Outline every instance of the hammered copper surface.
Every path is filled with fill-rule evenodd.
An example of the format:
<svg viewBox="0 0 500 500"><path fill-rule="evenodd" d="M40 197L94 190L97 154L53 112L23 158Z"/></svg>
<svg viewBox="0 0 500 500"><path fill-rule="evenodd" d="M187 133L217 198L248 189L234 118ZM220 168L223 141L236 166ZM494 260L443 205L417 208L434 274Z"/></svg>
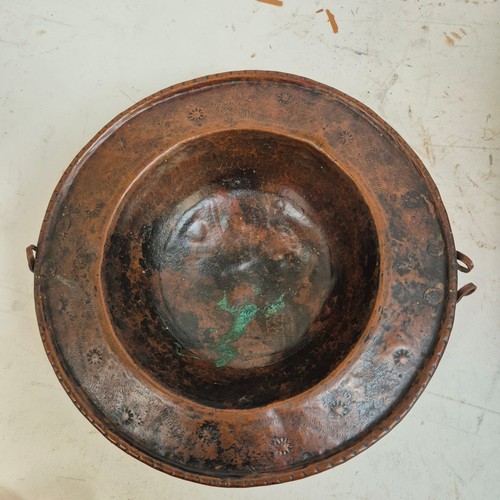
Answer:
<svg viewBox="0 0 500 500"><path fill-rule="evenodd" d="M295 479L330 468L356 455L382 436L407 412L433 373L448 339L457 298L456 254L448 221L436 188L418 158L390 127L359 103L329 87L292 75L253 71L216 75L175 86L153 95L116 118L88 144L64 174L49 205L34 261L33 248L28 248L29 265L34 265L36 306L43 340L57 375L79 409L108 439L147 464L176 476L208 484L228 486L252 486ZM466 256L458 255L466 272L473 267Z"/></svg>

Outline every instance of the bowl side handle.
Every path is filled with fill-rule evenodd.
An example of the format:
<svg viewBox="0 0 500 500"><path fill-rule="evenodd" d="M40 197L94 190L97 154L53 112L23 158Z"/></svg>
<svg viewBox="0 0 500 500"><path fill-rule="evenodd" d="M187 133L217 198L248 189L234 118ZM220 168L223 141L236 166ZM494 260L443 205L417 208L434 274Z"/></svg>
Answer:
<svg viewBox="0 0 500 500"><path fill-rule="evenodd" d="M26 255L28 263L28 267L31 272L34 272L36 258L37 246L32 244L33 245L29 245L26 249Z"/></svg>
<svg viewBox="0 0 500 500"><path fill-rule="evenodd" d="M469 273L474 267L473 261L468 256L461 252L457 250L456 257L458 262L457 266L458 270L464 273ZM477 290L477 286L473 283L469 283L462 286L457 292L457 304L464 297L472 294Z"/></svg>

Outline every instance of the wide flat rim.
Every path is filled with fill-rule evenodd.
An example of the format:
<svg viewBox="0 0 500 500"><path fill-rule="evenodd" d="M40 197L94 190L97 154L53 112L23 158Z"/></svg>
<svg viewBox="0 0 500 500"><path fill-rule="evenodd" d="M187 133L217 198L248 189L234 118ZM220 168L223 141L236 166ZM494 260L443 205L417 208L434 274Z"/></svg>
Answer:
<svg viewBox="0 0 500 500"><path fill-rule="evenodd" d="M456 272L455 249L450 224L439 193L427 170L416 154L400 136L376 114L360 102L330 87L302 77L284 73L251 70L222 73L200 78L169 87L146 98L120 114L99 131L79 153L63 174L51 198L43 221L37 247L42 248L48 236L48 225L62 188L77 174L78 168L97 147L119 127L145 109L175 94L229 81L262 79L294 84L335 94L354 107L395 142L403 154L410 160L424 180L432 199L445 242L448 277L445 304L435 345L425 363L417 374L405 396L393 407L389 414L368 432L362 439L333 456L294 471L263 473L253 477L222 479L216 476L197 474L177 468L149 456L147 452L132 445L112 429L103 426L99 417L87 400L85 393L73 384L70 376L65 370L44 314L43 299L35 277L35 299L38 322L44 347L58 379L78 409L105 437L130 455L155 468L171 475L199 483L220 486L257 486L279 483L302 478L335 467L362 452L386 434L406 415L423 391L435 371L447 344L453 323L456 301ZM39 259L35 265L35 276L40 265Z"/></svg>

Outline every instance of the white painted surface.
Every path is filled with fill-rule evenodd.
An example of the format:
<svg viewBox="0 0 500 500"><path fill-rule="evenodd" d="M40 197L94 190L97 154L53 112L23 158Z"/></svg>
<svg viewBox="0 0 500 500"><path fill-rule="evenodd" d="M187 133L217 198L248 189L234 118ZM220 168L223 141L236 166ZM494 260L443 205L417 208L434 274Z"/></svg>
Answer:
<svg viewBox="0 0 500 500"><path fill-rule="evenodd" d="M499 270L500 126L499 7L495 0L392 1L328 0L285 0L282 8L250 0L177 0L108 1L0 0L0 351L0 499L236 499L269 498L274 499L500 499L500 341ZM131 458L110 444L80 415L58 383L45 356L37 330L32 297L32 276L27 269L23 250L28 243L35 243L49 197L65 167L92 135L124 108L161 88L202 75L233 69L274 69L300 74L336 87L367 104L393 126L420 155L438 185L451 220L457 246L477 262L472 277L480 290L459 304L454 331L444 359L424 395L398 427L368 451L337 469L297 482L250 490L223 490L196 485L164 475ZM334 35L324 13L314 11L328 7L335 15L340 31Z"/></svg>

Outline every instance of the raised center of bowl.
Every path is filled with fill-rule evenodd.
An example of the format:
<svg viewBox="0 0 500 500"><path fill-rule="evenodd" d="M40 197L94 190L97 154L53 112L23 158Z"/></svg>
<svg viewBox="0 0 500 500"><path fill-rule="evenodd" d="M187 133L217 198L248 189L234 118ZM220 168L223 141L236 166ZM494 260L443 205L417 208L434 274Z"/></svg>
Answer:
<svg viewBox="0 0 500 500"><path fill-rule="evenodd" d="M163 303L158 312L176 340L179 355L211 360L217 368L228 365L237 368L248 368L271 363L286 355L297 346L320 311L333 283L329 249L321 228L308 215L307 203L294 192L266 193L249 189L220 189L208 195L199 192L184 203L150 235L147 262L158 269Z"/></svg>
<svg viewBox="0 0 500 500"><path fill-rule="evenodd" d="M372 215L355 183L328 157L304 141L268 132L239 130L214 133L178 146L140 176L125 197L109 230L102 270L103 291L115 335L137 367L166 388L199 403L224 408L249 408L285 399L309 389L335 370L358 340L370 316L378 288L378 241Z"/></svg>

